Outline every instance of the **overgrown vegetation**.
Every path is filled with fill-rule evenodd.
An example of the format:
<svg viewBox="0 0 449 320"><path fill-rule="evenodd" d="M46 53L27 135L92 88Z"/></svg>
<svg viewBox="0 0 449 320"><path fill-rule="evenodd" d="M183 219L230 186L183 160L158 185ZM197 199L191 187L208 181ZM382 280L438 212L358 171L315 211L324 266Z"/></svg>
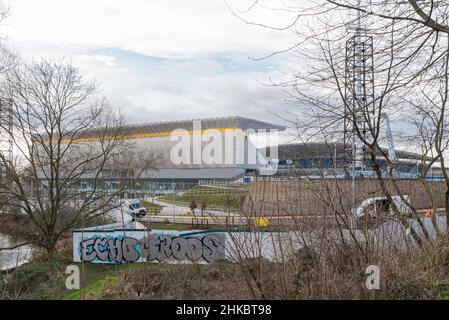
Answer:
<svg viewBox="0 0 449 320"><path fill-rule="evenodd" d="M324 258L315 250L301 250L297 255L284 264L271 262L264 259L245 259L237 263L221 261L206 265L192 264L151 264L141 263L114 265L90 264L78 265L82 271L81 290L69 291L65 288L65 269L68 264L72 264L70 245L59 251L51 262L44 256L37 257L34 261L19 268L10 275L2 275L0 283L0 294L3 299L243 299L368 299L449 299L449 248L447 239L439 241L437 245L430 246L421 251L405 252L397 252L377 261L381 271L381 285L379 290L367 290L365 286L366 275L364 271L356 268L355 258L352 251L339 251ZM247 271L251 271L252 276L248 276Z"/></svg>
<svg viewBox="0 0 449 320"><path fill-rule="evenodd" d="M66 276L65 271L67 266L73 264L72 258L71 241L65 238L58 246L57 251L51 260L44 254L36 256L32 261L17 268L9 273L0 274L0 299L22 299L26 300L31 299L79 299L88 297L91 292L102 290L102 285L111 283L123 270L126 265L83 264L85 265L77 264L81 271L81 290L69 291L65 286Z"/></svg>
<svg viewBox="0 0 449 320"><path fill-rule="evenodd" d="M231 263L221 262L208 265L164 264L140 264L121 273L119 280L111 284L107 285L106 289L91 297L97 299L246 299L250 298L250 294L247 288L241 285L243 279L240 273L237 272L237 266Z"/></svg>
<svg viewBox="0 0 449 320"><path fill-rule="evenodd" d="M92 298L99 299L253 299L355 299L449 299L449 265L447 243L440 243L439 248L430 247L423 251L399 253L390 256L388 260L379 261L381 272L381 286L379 290L367 290L365 286L366 275L364 271L354 268L355 257L342 250L320 261L320 256L313 251L302 251L293 259L284 264L270 262L263 259L247 259L242 263L220 262L209 265L161 265L141 264L122 273L119 280L110 285L106 285L105 290ZM247 272L242 272L242 268L251 271L254 277L247 277Z"/></svg>
<svg viewBox="0 0 449 320"><path fill-rule="evenodd" d="M64 250L55 255L51 261L46 255L40 255L35 257L32 262L26 264L19 267L7 274L2 274L0 282L0 295L2 299L53 299L62 296L65 289L64 283L65 275L64 273L66 265L70 264L71 258L71 253L70 246L66 246Z"/></svg>

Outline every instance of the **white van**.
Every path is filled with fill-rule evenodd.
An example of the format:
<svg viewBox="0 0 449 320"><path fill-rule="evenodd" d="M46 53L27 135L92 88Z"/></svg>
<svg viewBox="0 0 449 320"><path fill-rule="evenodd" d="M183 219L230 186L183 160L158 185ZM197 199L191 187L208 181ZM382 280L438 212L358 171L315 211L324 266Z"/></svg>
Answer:
<svg viewBox="0 0 449 320"><path fill-rule="evenodd" d="M355 209L354 215L358 224L362 227L367 227L369 228L378 226L383 223L389 218L394 216L394 212L392 203L385 197L372 197L363 201L359 207ZM405 194L403 197L399 196L392 196L392 201L395 205L401 215L406 215L410 214L411 210L407 203L409 201L409 197Z"/></svg>
<svg viewBox="0 0 449 320"><path fill-rule="evenodd" d="M125 199L122 204L122 208L124 212L129 214L134 217L145 216L146 214L146 209L142 205L138 199Z"/></svg>
<svg viewBox="0 0 449 320"><path fill-rule="evenodd" d="M372 217L377 217L381 215L394 215L393 207L386 197L372 197L363 201L359 207L355 210L355 214L356 218L361 218L366 215L370 215ZM410 213L411 209L405 201L409 201L408 195L401 196L391 196L392 200L398 209L400 213L405 215Z"/></svg>

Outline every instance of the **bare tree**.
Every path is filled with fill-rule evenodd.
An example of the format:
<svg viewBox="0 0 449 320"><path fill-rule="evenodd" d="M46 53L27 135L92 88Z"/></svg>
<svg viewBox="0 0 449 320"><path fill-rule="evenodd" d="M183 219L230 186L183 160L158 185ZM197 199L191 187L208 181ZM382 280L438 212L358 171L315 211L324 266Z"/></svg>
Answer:
<svg viewBox="0 0 449 320"><path fill-rule="evenodd" d="M0 37L0 73L2 73L6 71L11 69L16 63L17 59L16 55L7 47L6 43L6 39ZM8 18L10 12L10 8L2 2L0 0L0 27L4 21Z"/></svg>
<svg viewBox="0 0 449 320"><path fill-rule="evenodd" d="M121 113L112 111L105 99L97 97L97 83L84 80L78 69L62 61L55 62L45 60L38 62L24 63L4 75L1 91L2 102L11 104L13 120L13 130L9 132L14 144L14 156L12 160L4 155L0 155L0 165L7 171L0 184L0 193L8 204L2 209L2 214L25 215L30 219L34 230L28 241L44 248L49 256L53 255L56 243L63 233L77 226L82 226L114 208L113 200L121 195L129 185L129 179L137 178L135 173L130 177L130 170L134 172L133 163L128 160L134 149L133 145L126 140L126 128ZM107 174L112 172L122 182L112 190L106 186ZM140 164L144 171L148 166Z"/></svg>
<svg viewBox="0 0 449 320"><path fill-rule="evenodd" d="M284 89L291 102L298 106L297 113L287 119L299 132L300 139L307 141L318 139L330 144L345 140L345 135L353 135L353 157L362 149L366 160L376 172L377 181L391 203L392 195L399 195L407 202L397 182L397 163L382 146L386 140L383 133L385 125L385 115L403 121L404 141L408 149L421 150L423 154L420 180L436 207L437 202L426 179L430 167L437 163L441 165L446 186L449 187L449 180L444 168L444 156L447 151L447 65L449 40L449 7L447 1L388 1L324 0L320 1L281 2L277 10L295 13L295 18L282 29L291 29L297 35L297 41L286 50L282 50L274 54L289 52L298 60L298 69L290 71L292 75L286 80L272 83ZM268 9L262 1L253 1L249 9L238 12L232 11L240 18L249 22L248 15L257 7ZM449 218L449 188L446 187L445 214ZM409 203L412 210L412 217L423 227L416 209ZM408 223L393 204L398 219L403 220L404 226ZM380 160L387 161L386 169L379 166ZM270 28L269 22L258 23ZM434 227L439 230L434 216ZM422 232L428 237L426 230L422 227ZM417 241L422 241L412 232Z"/></svg>
<svg viewBox="0 0 449 320"><path fill-rule="evenodd" d="M264 59L279 54L290 54L298 64L288 69L283 80L272 80L271 84L282 89L295 109L283 119L298 131L298 139L302 142L323 141L328 155L336 144L347 141L345 135L350 135L349 150L343 149L338 157L344 159L347 172L356 166L352 160L357 154L354 145L363 150L363 158L375 172L375 179L365 181L337 179L337 168L324 168L316 159L311 158L320 180L314 181L303 181L304 176L282 181L259 181L251 188L243 210L250 226L255 218L269 215L270 221L277 221L276 228L281 232L272 234L262 241L263 236L257 233L235 234L230 238L235 250L230 254L240 266L254 297L265 298L276 292L283 298L344 296L369 298L373 296L366 289L360 275L368 265L373 263L390 272L395 267L395 254L414 260L416 252L408 251L411 243L420 245L423 257L432 256L440 245L447 246L447 234L438 229L436 210L442 203L449 219L449 181L445 169L445 159L448 149L447 111L449 38L449 3L443 0L369 1L348 0L280 1L277 7L262 0L254 0L244 9L229 8L237 17L247 23L282 31L291 30L296 36L296 42L270 55L254 59ZM418 181L400 181L397 174L399 165L385 147L385 114L402 130L402 146L409 151L418 151L421 155ZM388 210L381 209L383 215L393 211L393 216L381 216L373 229L368 220L352 225L353 211L366 196L380 196L387 198ZM255 22L251 14L258 10L275 10L279 13L286 12L294 17L282 27L272 27L268 21ZM420 206L415 203L416 195L433 209L432 222L437 235L437 241L433 241L421 217ZM444 186L426 180L429 169L437 163L443 170ZM363 44L359 48L361 55L351 68L348 63L358 42ZM412 209L406 214L392 200L397 195ZM261 259L262 249L272 248L275 263ZM410 274L409 267L396 270L396 275ZM363 86L358 93L355 72ZM385 288L394 282L388 278ZM381 161L387 162L385 167L380 165Z"/></svg>

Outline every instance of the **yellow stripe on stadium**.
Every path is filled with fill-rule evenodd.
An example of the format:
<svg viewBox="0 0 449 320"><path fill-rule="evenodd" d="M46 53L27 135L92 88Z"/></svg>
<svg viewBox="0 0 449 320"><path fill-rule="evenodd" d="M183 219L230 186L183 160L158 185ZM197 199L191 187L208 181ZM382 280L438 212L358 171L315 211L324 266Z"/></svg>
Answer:
<svg viewBox="0 0 449 320"><path fill-rule="evenodd" d="M183 135L187 134L189 135L202 133L200 134L215 132L234 132L242 129L238 128L235 127L231 128L217 128L198 130L178 130L180 131L175 130L170 132L148 133L131 134L118 137L108 136L110 137L91 137L71 139L63 139L60 143L79 142L89 142L109 140L118 139L122 140L131 139L139 139L153 137L163 137L168 136ZM34 141L33 144L40 144L40 141ZM42 143L47 144L51 141L47 140Z"/></svg>

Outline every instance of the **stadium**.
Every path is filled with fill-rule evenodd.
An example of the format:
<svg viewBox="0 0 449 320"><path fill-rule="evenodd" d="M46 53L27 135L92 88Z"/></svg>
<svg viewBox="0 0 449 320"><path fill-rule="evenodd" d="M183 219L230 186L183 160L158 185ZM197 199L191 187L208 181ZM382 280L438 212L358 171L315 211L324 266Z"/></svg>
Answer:
<svg viewBox="0 0 449 320"><path fill-rule="evenodd" d="M252 181L258 177L296 177L321 179L327 177L337 177L343 179L351 177L351 148L340 143L331 144L321 143L299 143L279 144L258 148L254 141L260 133L286 131L286 126L237 116L192 120L159 122L128 125L120 129L123 138L133 143L136 149L135 156L144 151L155 158L154 168L145 171L140 177L137 186L140 192L151 192L157 194L165 194L203 183L223 182L229 183L251 177ZM422 173L422 162L429 160L418 154L405 151L396 151L395 173L399 179L415 179ZM105 169L101 177L109 189L121 183L123 178L117 170ZM94 144L99 135L97 131L86 131L79 134L75 139ZM366 161L367 167L362 171L357 172L357 178L368 178L376 176L370 166L370 161ZM90 188L89 177L84 177L80 183L81 188ZM379 164L382 169L386 170L386 161L379 152ZM212 160L203 158L205 153L212 154ZM212 144L215 149L206 151Z"/></svg>
<svg viewBox="0 0 449 320"><path fill-rule="evenodd" d="M352 176L352 145L346 146L342 143L293 143L278 146L278 156L279 160L278 165L277 176L297 176L313 178L320 178L324 176L336 176L340 178L347 178ZM395 150L396 161L395 159L394 175L400 179L416 179L423 173L423 164L432 159L419 154L407 151ZM364 160L366 166L363 170L359 170L355 173L357 178L372 178L376 176L373 170L373 162L369 159ZM387 175L387 162L381 153L388 154L389 150L383 147L382 152L376 152L377 162L384 174Z"/></svg>
<svg viewBox="0 0 449 320"><path fill-rule="evenodd" d="M184 189L197 184L201 181L233 181L248 175L257 176L265 165L265 158L259 151L252 141L252 136L261 133L284 131L285 126L242 117L225 117L193 120L157 122L151 123L127 125L120 129L120 139L128 140L133 146L133 150L129 157L145 156L154 157L153 167L140 175L137 186L142 193L151 191L157 194L164 194L180 188ZM126 179L119 170L112 168L103 169L102 178L107 189L112 190ZM82 144L92 144L104 138L103 133L93 130L78 133L71 139ZM80 188L88 189L93 186L88 176L83 176L80 182ZM45 174L41 178L45 180Z"/></svg>

